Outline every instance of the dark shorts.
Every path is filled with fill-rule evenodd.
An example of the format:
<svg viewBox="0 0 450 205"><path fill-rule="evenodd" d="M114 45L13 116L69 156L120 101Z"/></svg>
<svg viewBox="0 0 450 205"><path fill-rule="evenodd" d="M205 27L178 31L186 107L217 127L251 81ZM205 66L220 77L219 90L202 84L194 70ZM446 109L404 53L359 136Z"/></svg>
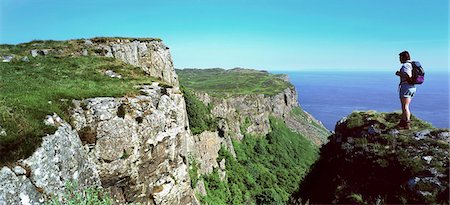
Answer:
<svg viewBox="0 0 450 205"><path fill-rule="evenodd" d="M413 98L416 92L416 87L414 85L406 84L401 84L399 90L399 97L402 98Z"/></svg>

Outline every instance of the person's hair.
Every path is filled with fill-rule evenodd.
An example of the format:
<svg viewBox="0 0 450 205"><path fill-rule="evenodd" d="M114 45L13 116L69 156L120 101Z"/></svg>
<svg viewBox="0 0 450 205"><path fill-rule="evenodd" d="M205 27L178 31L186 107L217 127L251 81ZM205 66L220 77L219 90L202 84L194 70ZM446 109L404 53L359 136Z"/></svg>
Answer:
<svg viewBox="0 0 450 205"><path fill-rule="evenodd" d="M399 54L402 59L406 60L410 60L410 55L408 51L404 51Z"/></svg>

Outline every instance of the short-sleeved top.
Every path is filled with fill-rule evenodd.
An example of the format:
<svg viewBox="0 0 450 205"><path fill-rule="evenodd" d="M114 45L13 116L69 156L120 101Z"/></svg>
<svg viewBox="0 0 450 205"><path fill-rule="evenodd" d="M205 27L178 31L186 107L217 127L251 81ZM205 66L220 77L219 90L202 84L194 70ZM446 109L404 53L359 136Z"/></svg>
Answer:
<svg viewBox="0 0 450 205"><path fill-rule="evenodd" d="M412 61L410 60L409 60L405 63L403 63L401 69L400 67L400 72L404 72L405 73L410 77L412 76L412 63L411 65ZM400 84L408 84L408 79L404 77L400 76Z"/></svg>

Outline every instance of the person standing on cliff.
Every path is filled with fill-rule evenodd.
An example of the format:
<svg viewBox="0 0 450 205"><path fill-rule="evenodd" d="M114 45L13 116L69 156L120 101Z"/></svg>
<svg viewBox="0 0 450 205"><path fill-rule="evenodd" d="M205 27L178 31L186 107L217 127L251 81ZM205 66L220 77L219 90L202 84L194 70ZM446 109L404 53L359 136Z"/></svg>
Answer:
<svg viewBox="0 0 450 205"><path fill-rule="evenodd" d="M397 126L401 129L410 129L410 118L411 114L409 106L416 92L416 88L414 84L408 84L409 80L412 76L412 62L410 58L410 55L408 51L404 51L399 54L400 61L402 64L401 69L394 74L400 77L399 91L399 95L401 103L402 109L402 113L400 122Z"/></svg>

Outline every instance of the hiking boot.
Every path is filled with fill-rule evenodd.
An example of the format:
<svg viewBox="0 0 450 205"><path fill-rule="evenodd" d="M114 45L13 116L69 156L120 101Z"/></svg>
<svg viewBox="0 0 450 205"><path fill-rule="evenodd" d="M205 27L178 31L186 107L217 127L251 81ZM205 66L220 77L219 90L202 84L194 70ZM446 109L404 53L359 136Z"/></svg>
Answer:
<svg viewBox="0 0 450 205"><path fill-rule="evenodd" d="M404 129L409 130L411 128L410 123L410 121L407 121L401 120L399 124L396 126L400 129Z"/></svg>

